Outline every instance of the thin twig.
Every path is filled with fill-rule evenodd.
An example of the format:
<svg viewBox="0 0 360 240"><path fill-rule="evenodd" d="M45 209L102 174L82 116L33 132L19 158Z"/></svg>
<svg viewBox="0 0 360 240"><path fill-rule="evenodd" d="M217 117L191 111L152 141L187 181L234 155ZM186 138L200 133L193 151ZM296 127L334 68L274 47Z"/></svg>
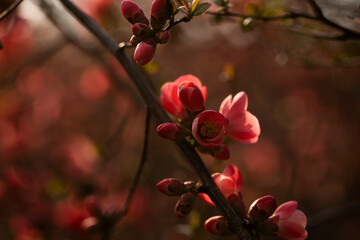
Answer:
<svg viewBox="0 0 360 240"><path fill-rule="evenodd" d="M131 186L126 200L121 212L124 217L127 213L134 193L139 181L145 163L147 158L148 145L149 139L149 132L151 120L151 114L150 109L146 107L146 112L145 129L143 147L141 159Z"/></svg>
<svg viewBox="0 0 360 240"><path fill-rule="evenodd" d="M6 16L10 15L10 13L14 11L23 0L16 0L15 2L10 5L7 9L0 14L0 21L4 19Z"/></svg>
<svg viewBox="0 0 360 240"><path fill-rule="evenodd" d="M176 21L170 21L169 25L163 30L168 31L173 27L182 22L188 22L191 20L186 16Z"/></svg>
<svg viewBox="0 0 360 240"><path fill-rule="evenodd" d="M91 32L92 32L123 66L138 89L144 100L151 111L156 118L158 123L171 122L171 121L159 103L156 95L150 86L146 77L139 69L134 61L127 56L123 49L120 49L118 45L92 18L88 16L79 9L69 0L60 0L67 9ZM227 220L230 228L239 238L245 240L252 239L251 235L243 226L239 217L231 207L219 190L205 166L200 157L192 146L185 140L179 140L181 141L176 141L177 145L198 174L208 194L219 210Z"/></svg>

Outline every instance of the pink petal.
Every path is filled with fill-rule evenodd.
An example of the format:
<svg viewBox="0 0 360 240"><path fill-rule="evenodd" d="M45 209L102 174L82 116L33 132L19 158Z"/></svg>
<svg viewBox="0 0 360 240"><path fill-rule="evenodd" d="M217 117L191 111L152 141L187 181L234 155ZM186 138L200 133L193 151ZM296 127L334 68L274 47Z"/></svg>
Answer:
<svg viewBox="0 0 360 240"><path fill-rule="evenodd" d="M241 173L237 167L233 164L228 164L230 165L227 165L223 172L223 175L232 179L233 180L235 185L236 191L240 191L242 187L242 177Z"/></svg>
<svg viewBox="0 0 360 240"><path fill-rule="evenodd" d="M208 204L212 206L216 206L215 205L207 194L203 193L199 193L200 197Z"/></svg>
<svg viewBox="0 0 360 240"><path fill-rule="evenodd" d="M232 101L231 107L230 108L235 110L236 109L242 110L246 110L248 106L248 101L247 94L245 92L241 91L242 92L237 93L234 97Z"/></svg>
<svg viewBox="0 0 360 240"><path fill-rule="evenodd" d="M161 90L161 94L160 99L162 105L166 111L175 116L179 118L184 114L185 110L183 106L178 97L177 92L178 86L172 82L167 82L162 86Z"/></svg>
<svg viewBox="0 0 360 240"><path fill-rule="evenodd" d="M246 111L246 112L239 111L235 112L233 111L228 114L227 119L229 120L229 124L227 130L227 135L235 140L239 142L248 143L253 143L257 141L260 134L260 127L258 119L253 115L250 113Z"/></svg>
<svg viewBox="0 0 360 240"><path fill-rule="evenodd" d="M297 202L295 201L289 201L280 205L275 211L273 215L279 215L280 217L280 219L285 219L287 218L294 213L297 207Z"/></svg>
<svg viewBox="0 0 360 240"><path fill-rule="evenodd" d="M307 232L304 227L297 223L291 222L289 222L285 220L286 221L279 221L278 224L279 230L278 235L283 238L288 239L292 239L296 238L305 239L307 236Z"/></svg>
<svg viewBox="0 0 360 240"><path fill-rule="evenodd" d="M220 106L219 112L223 114L225 117L228 111L229 111L232 100L232 95L228 95L222 102Z"/></svg>
<svg viewBox="0 0 360 240"><path fill-rule="evenodd" d="M301 211L297 209L298 210L295 210L293 214L289 217L286 220L290 222L294 222L299 224L305 228L307 221L306 215Z"/></svg>

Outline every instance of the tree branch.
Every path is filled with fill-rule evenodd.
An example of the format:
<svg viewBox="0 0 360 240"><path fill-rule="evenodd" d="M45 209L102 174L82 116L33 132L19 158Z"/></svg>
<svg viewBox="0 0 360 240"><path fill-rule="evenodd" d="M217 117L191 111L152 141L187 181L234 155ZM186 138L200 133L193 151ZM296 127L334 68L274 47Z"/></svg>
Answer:
<svg viewBox="0 0 360 240"><path fill-rule="evenodd" d="M0 14L0 21L3 20L6 16L10 15L10 13L14 11L23 0L17 0L13 3L5 10Z"/></svg>
<svg viewBox="0 0 360 240"><path fill-rule="evenodd" d="M95 21L80 10L69 0L60 0L67 9L91 32L99 39L102 43L117 59L125 69L132 80L138 89L144 100L151 111L156 118L158 123L171 122L170 119L162 108L157 99L157 97L151 88L146 77L139 69L133 60L126 55L123 49L120 49L118 45ZM231 230L241 239L247 240L252 238L249 232L243 226L239 217L227 202L217 187L201 159L193 147L185 140L176 141L177 145L198 174L206 189L207 193L227 220Z"/></svg>

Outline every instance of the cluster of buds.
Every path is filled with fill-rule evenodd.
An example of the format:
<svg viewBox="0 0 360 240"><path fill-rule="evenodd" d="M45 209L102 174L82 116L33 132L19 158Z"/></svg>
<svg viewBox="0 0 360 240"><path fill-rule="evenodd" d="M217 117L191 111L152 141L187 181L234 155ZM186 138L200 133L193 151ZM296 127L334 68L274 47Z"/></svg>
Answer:
<svg viewBox="0 0 360 240"><path fill-rule="evenodd" d="M178 218L182 218L188 215L192 209L194 202L198 192L198 185L191 181L183 182L177 179L173 178L169 178L161 181L156 185L157 189L164 194L170 196L178 196L180 197L177 202L174 210L175 214Z"/></svg>
<svg viewBox="0 0 360 240"><path fill-rule="evenodd" d="M253 202L247 212L242 196L242 177L238 168L234 164L229 164L222 173L214 173L212 176L217 186L228 202L242 220L247 229L251 230L255 236L266 235L272 236L275 235L283 239L290 240L301 240L307 238L307 232L305 228L307 220L305 215L302 211L298 210L296 201L289 201L277 207L276 199L270 195L262 197ZM190 212L194 199L197 194L208 204L214 206L215 205L207 194L202 192L201 183L196 184L193 182L188 186L180 181L175 179L165 179L157 184L157 188L163 193L169 196L181 196L175 208L175 212L177 216L182 217ZM206 220L204 226L207 231L216 235L228 235L232 233L224 216L214 216Z"/></svg>
<svg viewBox="0 0 360 240"><path fill-rule="evenodd" d="M171 3L167 0L154 0L151 6L150 22L144 13L138 5L133 2L129 0L124 0L121 5L122 12L125 18L132 24L132 28L131 28L133 35L130 40L130 43L137 46L134 53L134 58L138 65L142 66L150 62L154 56L157 44L164 44L168 42L170 36L168 31L162 30L164 27L167 21L171 17L172 13L172 7Z"/></svg>
<svg viewBox="0 0 360 240"><path fill-rule="evenodd" d="M246 143L253 143L257 142L260 131L258 119L247 110L247 96L245 92L240 92L234 96L230 95L224 99L220 106L219 111L205 110L204 104L207 96L207 89L198 78L192 75L185 75L180 77L173 82L167 82L162 86L160 99L163 107L166 111L178 118L178 123L166 123L159 125L157 130L159 135L164 138L171 140L178 140L187 136L199 151L209 153L219 160L227 160L230 156L229 150L223 143L226 135L239 142Z"/></svg>

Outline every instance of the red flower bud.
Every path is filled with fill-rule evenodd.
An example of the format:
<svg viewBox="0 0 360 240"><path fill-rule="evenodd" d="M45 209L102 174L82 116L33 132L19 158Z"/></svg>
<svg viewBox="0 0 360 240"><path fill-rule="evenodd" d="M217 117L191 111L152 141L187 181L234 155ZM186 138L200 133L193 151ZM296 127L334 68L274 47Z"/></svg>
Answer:
<svg viewBox="0 0 360 240"><path fill-rule="evenodd" d="M260 198L253 202L249 209L248 213L248 217L252 220L257 222L261 222L266 220L268 218L273 214L275 210L277 205L276 200L273 196L268 195Z"/></svg>
<svg viewBox="0 0 360 240"><path fill-rule="evenodd" d="M211 233L217 235L226 235L231 234L230 229L229 231L228 225L226 219L222 216L215 216L206 220L205 224L204 225L206 230Z"/></svg>
<svg viewBox="0 0 360 240"><path fill-rule="evenodd" d="M155 53L156 45L153 41L149 40L145 40L145 41L140 42L137 46L134 53L134 58L136 62L139 66L142 66L150 62L152 59Z"/></svg>
<svg viewBox="0 0 360 240"><path fill-rule="evenodd" d="M151 6L151 15L150 19L151 25L155 30L158 30L162 28L165 24L168 18L169 19L171 15L172 10L171 12L172 7L169 2L168 0L154 0Z"/></svg>
<svg viewBox="0 0 360 240"><path fill-rule="evenodd" d="M175 207L174 211L177 217L180 218L187 216L190 212L191 211L194 204L195 198L195 194L191 192L187 192L182 195L176 204Z"/></svg>
<svg viewBox="0 0 360 240"><path fill-rule="evenodd" d="M180 181L174 178L168 178L159 182L156 186L159 191L166 195L171 196L179 196L183 194L188 191L188 189L183 182Z"/></svg>
<svg viewBox="0 0 360 240"><path fill-rule="evenodd" d="M184 106L184 107L193 112L197 112L203 110L204 108L204 98L199 88L192 82L184 82L179 86L178 91L178 95L181 102Z"/></svg>
<svg viewBox="0 0 360 240"><path fill-rule="evenodd" d="M147 25L142 23L135 23L132 27L131 29L134 35L138 37L143 39L150 36L152 31L151 32L151 28Z"/></svg>
<svg viewBox="0 0 360 240"><path fill-rule="evenodd" d="M212 155L218 160L228 160L230 158L230 154L229 150L226 145L222 144L220 146L214 149L214 153Z"/></svg>
<svg viewBox="0 0 360 240"><path fill-rule="evenodd" d="M149 23L149 21L137 4L129 0L124 0L121 4L121 9L124 16L131 24L140 23L142 23L148 25Z"/></svg>
<svg viewBox="0 0 360 240"><path fill-rule="evenodd" d="M170 35L168 31L160 31L155 34L155 39L157 43L162 44L166 44L168 41L170 37Z"/></svg>
<svg viewBox="0 0 360 240"><path fill-rule="evenodd" d="M162 123L164 124L160 124L157 128L157 132L160 137L170 140L174 140L179 136L180 130L178 126L174 123Z"/></svg>

